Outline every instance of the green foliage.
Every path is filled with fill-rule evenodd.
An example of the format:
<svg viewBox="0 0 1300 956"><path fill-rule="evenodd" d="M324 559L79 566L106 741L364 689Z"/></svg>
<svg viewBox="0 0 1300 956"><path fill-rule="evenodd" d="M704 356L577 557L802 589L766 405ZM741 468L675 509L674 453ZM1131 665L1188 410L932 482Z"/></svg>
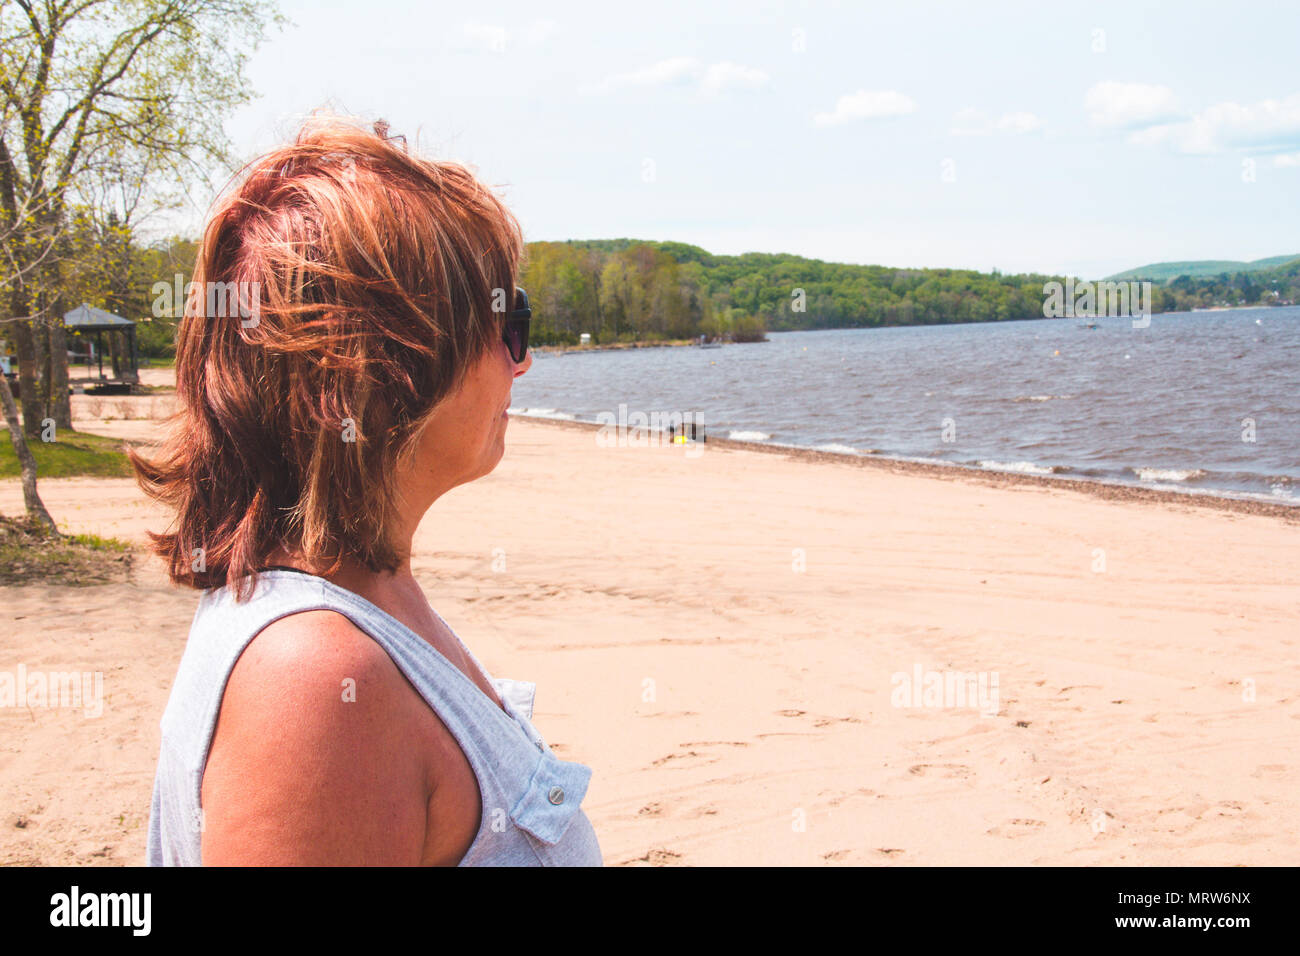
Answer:
<svg viewBox="0 0 1300 956"><path fill-rule="evenodd" d="M1194 277L1216 277L1222 274L1268 270L1287 265L1300 257L1294 254L1270 257L1249 262L1239 261L1207 260L1156 263L1128 270L1108 278L1115 280L1142 279L1156 281L1169 281L1183 276Z"/></svg>
<svg viewBox="0 0 1300 956"><path fill-rule="evenodd" d="M1008 276L947 269L912 270L831 263L784 254L751 253L724 257L685 243L613 240L530 243L522 282L533 298L537 342L568 341L570 335L589 331L596 342L689 338L701 335L730 337L733 341L762 341L766 331L1042 318L1044 282L1055 277L1034 275Z"/></svg>
<svg viewBox="0 0 1300 956"><path fill-rule="evenodd" d="M117 313L137 320L137 341L141 355L153 358L174 358L176 329L184 304L184 293L191 279L198 249L198 242L175 238L139 250L136 279L130 290L124 290L122 308L128 310ZM181 294L176 293L178 282Z"/></svg>
<svg viewBox="0 0 1300 956"><path fill-rule="evenodd" d="M1152 289L1156 311L1184 311L1199 308L1235 306L1300 304L1300 259L1293 259L1283 265L1265 269L1226 272L1210 277L1180 276Z"/></svg>
<svg viewBox="0 0 1300 956"><path fill-rule="evenodd" d="M724 257L681 242L642 242L624 239L531 243L522 282L535 303L534 324L539 343L576 340L576 333L589 332L597 342L724 336L736 341L762 340L767 330L782 331L1018 320L1043 318L1046 282L1065 282L1064 276L943 269L915 269L833 263L786 254L752 253ZM1282 266L1208 278L1182 278L1152 289L1154 312L1178 311L1219 305L1300 303L1300 259Z"/></svg>
<svg viewBox="0 0 1300 956"><path fill-rule="evenodd" d="M234 165L223 120L254 97L246 73L250 57L270 26L285 23L271 0L46 0L40 3L0 2L0 325L11 332L22 370L19 384L28 434L46 416L71 424L66 390L66 353L80 344L64 333L59 317L85 300L131 316L121 300L138 284L132 230L145 216L179 202L187 184ZM167 351L168 329L144 337L146 350ZM121 339L111 335L104 343L117 373Z"/></svg>
<svg viewBox="0 0 1300 956"><path fill-rule="evenodd" d="M1066 277L1035 274L1010 275L951 269L912 269L832 263L783 254L748 253L740 256L717 256L685 243L618 239L529 243L520 282L528 290L534 313L531 340L534 345L576 345L582 332L590 333L595 344L683 340L705 335L739 342L762 341L768 330L781 331L1017 320L1043 318L1044 283ZM175 238L152 247L132 247L115 274L127 279L104 286L115 291L87 301L141 322L137 329L141 355L165 360L175 355L176 318L157 305L169 297L155 294L154 284L189 283L198 243ZM1300 259L1279 268L1199 278L1182 277L1153 288L1153 311L1160 312L1239 304L1287 304L1300 301ZM795 290L803 290L804 311L797 311Z"/></svg>
<svg viewBox="0 0 1300 956"><path fill-rule="evenodd" d="M93 550L125 553L130 551L131 547L128 543L115 538L107 538L94 534L80 534L68 536L67 540Z"/></svg>
<svg viewBox="0 0 1300 956"><path fill-rule="evenodd" d="M81 476L112 477L131 477L134 473L119 439L83 432L58 431L56 441L48 443L29 439L28 445L37 466L37 472L41 479ZM0 435L0 479L21 476L21 469L7 432Z"/></svg>

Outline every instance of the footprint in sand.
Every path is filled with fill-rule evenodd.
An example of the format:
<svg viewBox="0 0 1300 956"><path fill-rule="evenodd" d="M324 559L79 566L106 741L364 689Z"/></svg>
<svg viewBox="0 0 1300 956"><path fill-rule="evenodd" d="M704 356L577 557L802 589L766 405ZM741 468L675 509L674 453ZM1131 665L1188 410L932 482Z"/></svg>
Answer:
<svg viewBox="0 0 1300 956"><path fill-rule="evenodd" d="M1286 774L1290 769L1287 765L1279 764L1274 764L1270 765L1259 765L1252 776L1259 778L1266 777L1274 777Z"/></svg>
<svg viewBox="0 0 1300 956"><path fill-rule="evenodd" d="M628 861L630 865L643 864L654 866L669 866L676 865L683 859L681 854L663 848L655 848L650 850L644 856Z"/></svg>
<svg viewBox="0 0 1300 956"><path fill-rule="evenodd" d="M969 766L954 764L918 764L909 768L908 773L919 776L937 776L945 778L966 778L971 776L973 772Z"/></svg>
<svg viewBox="0 0 1300 956"><path fill-rule="evenodd" d="M652 766L667 766L673 768L686 768L710 764L722 759L718 756L703 754L692 750L684 752L670 754L653 761Z"/></svg>
<svg viewBox="0 0 1300 956"><path fill-rule="evenodd" d="M1018 818L996 826L985 831L990 835L1008 838L1014 838L1023 837L1038 832L1045 825L1044 821L1030 819Z"/></svg>
<svg viewBox="0 0 1300 956"><path fill-rule="evenodd" d="M847 799L854 797L872 797L877 796L876 792L868 788L858 788L857 790L848 792L838 791L823 791L817 796L821 797L828 793L834 794L831 798L826 801L828 806L837 807Z"/></svg>
<svg viewBox="0 0 1300 956"><path fill-rule="evenodd" d="M846 717L825 717L819 718L814 721L814 726L819 727L824 727L839 723L862 723L861 719L852 716Z"/></svg>

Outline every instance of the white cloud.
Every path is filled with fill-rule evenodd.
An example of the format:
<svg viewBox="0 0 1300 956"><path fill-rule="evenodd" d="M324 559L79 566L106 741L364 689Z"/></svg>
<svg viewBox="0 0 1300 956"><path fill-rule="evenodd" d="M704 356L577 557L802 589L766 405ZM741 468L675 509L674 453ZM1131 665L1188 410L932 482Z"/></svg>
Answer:
<svg viewBox="0 0 1300 956"><path fill-rule="evenodd" d="M1160 125L1132 134L1130 140L1141 145L1165 145L1179 152L1194 154L1211 154L1233 149L1284 150L1300 146L1300 92L1280 100L1270 99L1248 105L1226 102L1213 105L1185 120Z"/></svg>
<svg viewBox="0 0 1300 956"><path fill-rule="evenodd" d="M687 57L676 57L658 62L648 67L636 71L608 76L597 85L608 90L627 87L648 87L678 84L692 80L698 75L700 68L697 60Z"/></svg>
<svg viewBox="0 0 1300 956"><path fill-rule="evenodd" d="M1035 114L1022 111L1006 113L994 121L986 112L968 107L954 114L950 134L956 136L986 136L998 131L1017 135L1032 132L1042 128L1042 121Z"/></svg>
<svg viewBox="0 0 1300 956"><path fill-rule="evenodd" d="M1282 154L1274 157L1273 164L1276 167L1300 167L1300 153Z"/></svg>
<svg viewBox="0 0 1300 956"><path fill-rule="evenodd" d="M602 93L629 88L648 88L681 85L695 86L703 95L716 96L731 90L756 90L766 88L770 78L763 71L727 61L706 65L692 57L673 57L632 72L611 75L582 89L588 93Z"/></svg>
<svg viewBox="0 0 1300 956"><path fill-rule="evenodd" d="M769 79L768 75L760 70L746 67L727 61L711 64L705 71L701 84L701 91L707 95L718 95L729 89L750 90L762 89L768 85Z"/></svg>
<svg viewBox="0 0 1300 956"><path fill-rule="evenodd" d="M820 126L838 125L856 120L871 119L910 114L916 110L916 103L909 97L897 91L875 91L859 90L854 93L844 95L839 98L833 111L817 113L813 119L815 125Z"/></svg>
<svg viewBox="0 0 1300 956"><path fill-rule="evenodd" d="M1086 92L1084 106L1093 125L1101 128L1120 129L1134 129L1171 121L1180 116L1175 95L1170 88L1160 85L1108 81L1095 84Z"/></svg>

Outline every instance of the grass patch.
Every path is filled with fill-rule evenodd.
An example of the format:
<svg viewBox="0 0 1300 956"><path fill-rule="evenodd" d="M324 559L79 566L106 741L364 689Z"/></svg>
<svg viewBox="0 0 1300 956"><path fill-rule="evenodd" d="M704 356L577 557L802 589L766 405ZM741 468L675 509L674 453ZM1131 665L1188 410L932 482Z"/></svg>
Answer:
<svg viewBox="0 0 1300 956"><path fill-rule="evenodd" d="M129 544L118 539L112 538L106 538L92 534L81 534L79 535L67 536L67 540L74 543L94 550L121 553L131 552L132 548Z"/></svg>
<svg viewBox="0 0 1300 956"><path fill-rule="evenodd" d="M82 476L105 477L131 477L134 473L129 461L123 450L123 440L86 432L61 430L56 433L57 440L49 443L29 438L28 446L36 462L38 479ZM0 430L0 478L12 478L21 476L21 469L11 443L7 430Z"/></svg>
<svg viewBox="0 0 1300 956"><path fill-rule="evenodd" d="M89 535L57 537L48 533L40 525L26 520L0 516L0 585L49 584L84 586L128 580L135 552L129 544L115 539Z"/></svg>

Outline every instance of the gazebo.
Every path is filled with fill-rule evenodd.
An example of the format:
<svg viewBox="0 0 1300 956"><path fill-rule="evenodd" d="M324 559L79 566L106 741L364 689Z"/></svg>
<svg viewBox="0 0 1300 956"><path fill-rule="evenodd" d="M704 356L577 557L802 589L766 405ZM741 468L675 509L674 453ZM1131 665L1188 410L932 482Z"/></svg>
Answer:
<svg viewBox="0 0 1300 956"><path fill-rule="evenodd" d="M132 386L139 383L137 348L135 322L84 303L64 315L64 325L70 331L83 334L93 333L95 338L94 352L98 360L98 383L93 391L129 393ZM116 334L125 336L126 354L119 352L119 376L105 376L103 369L103 336Z"/></svg>

